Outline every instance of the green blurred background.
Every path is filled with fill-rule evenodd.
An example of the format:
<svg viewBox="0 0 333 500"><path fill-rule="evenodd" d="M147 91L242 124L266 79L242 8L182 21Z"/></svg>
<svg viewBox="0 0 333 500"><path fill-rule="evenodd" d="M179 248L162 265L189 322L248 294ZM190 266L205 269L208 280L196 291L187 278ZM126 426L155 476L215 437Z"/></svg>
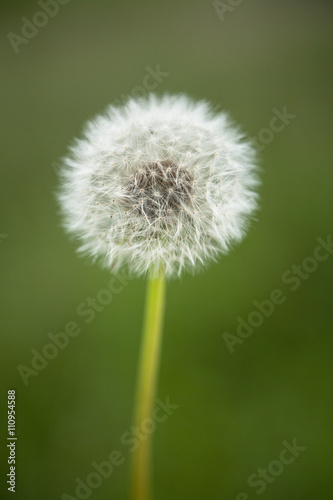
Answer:
<svg viewBox="0 0 333 500"><path fill-rule="evenodd" d="M332 207L332 2L319 1L226 1L227 11L219 16L211 1L125 2L71 0L16 53L7 36L10 32L21 35L23 15L31 20L40 7L36 1L2 1L1 40L1 112L2 162L0 244L1 282L1 413L0 417L2 488L6 497L6 390L17 389L17 499L60 500L65 492L75 498L75 478L85 479L93 470L91 463L105 460L113 449L120 449L127 460L89 497L95 500L126 499L129 452L119 437L130 428L145 287L145 280L133 280L88 324L75 312L79 304L108 286L109 274L75 256L75 247L61 229L54 194L57 184L57 163L73 136L79 135L83 122L123 95L138 93L149 66L168 73L157 86L156 93L184 91L195 98L205 98L230 113L251 137L270 137L261 129L269 127L275 108L297 116L260 151L262 169L261 210L246 240L229 255L195 277L187 276L168 285L166 322L158 394L180 406L154 433L154 478L156 499L235 500L240 493L269 500L332 500L332 471L332 255L293 292L281 279L284 273L313 254L318 236L324 239L331 233ZM20 364L31 367L32 348L40 352L49 341L47 334L61 332L68 321L76 321L83 331L25 386L17 368ZM222 335L226 332L236 334L237 316L246 319L255 308L252 302L267 299L274 288L282 289L287 299L231 354ZM285 440L292 441L307 448L260 494L247 483L249 476L278 458Z"/></svg>

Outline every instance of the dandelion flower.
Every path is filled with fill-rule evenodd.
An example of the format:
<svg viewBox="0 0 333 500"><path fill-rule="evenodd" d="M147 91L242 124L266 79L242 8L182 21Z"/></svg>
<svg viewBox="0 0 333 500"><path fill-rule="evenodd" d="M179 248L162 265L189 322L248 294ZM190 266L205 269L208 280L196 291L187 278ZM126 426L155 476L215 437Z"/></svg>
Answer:
<svg viewBox="0 0 333 500"><path fill-rule="evenodd" d="M140 275L150 270L163 268L167 277L180 275L183 270L193 271L230 249L232 245L242 239L251 216L256 207L256 190L255 157L253 147L247 142L225 113L215 114L207 101L195 102L183 95L158 97L152 95L147 98L131 99L122 107L110 106L103 115L99 115L85 126L83 138L75 141L64 163L61 191L59 197L67 230L80 241L80 252L100 261L105 267L116 271L126 264L131 274Z"/></svg>
<svg viewBox="0 0 333 500"><path fill-rule="evenodd" d="M151 419L159 363L164 305L165 277L179 276L184 270L194 271L221 254L227 253L233 244L242 240L257 203L257 180L254 149L225 113L216 113L206 101L195 102L183 95L158 97L151 95L146 98L130 99L121 107L110 106L105 112L86 124L82 138L75 141L64 161L59 198L66 230L80 241L79 252L99 261L106 267L115 271L126 265L131 275L149 274L145 320L139 365L134 422L136 429ZM132 467L131 492L133 500L151 500L151 437L146 435L132 455Z"/></svg>

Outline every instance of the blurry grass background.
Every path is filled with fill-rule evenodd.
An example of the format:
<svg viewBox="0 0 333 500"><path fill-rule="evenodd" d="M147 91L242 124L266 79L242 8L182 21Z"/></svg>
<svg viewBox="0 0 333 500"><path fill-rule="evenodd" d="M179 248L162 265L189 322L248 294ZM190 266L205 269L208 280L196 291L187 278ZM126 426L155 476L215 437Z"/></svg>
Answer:
<svg viewBox="0 0 333 500"><path fill-rule="evenodd" d="M11 32L21 35L22 15L31 20L40 7L36 1L1 1L1 136L2 140L1 223L0 261L1 269L1 373L2 387L0 425L3 490L8 467L6 460L6 390L17 389L17 499L57 500L65 492L75 497L75 477L85 479L92 470L91 462L105 460L113 449L120 449L127 459L91 496L94 500L126 498L129 449L120 443L120 435L130 427L145 286L144 279L131 281L89 325L75 313L78 305L107 286L110 274L77 258L74 247L60 227L54 195L58 180L52 165L64 154L72 137L80 133L83 122L141 84L149 66L168 73L155 91L185 92L196 98L205 98L231 113L252 138L269 125L275 107L298 116L260 152L262 168L261 211L246 240L229 255L196 277L186 276L168 286L166 323L158 394L162 400L167 396L180 407L155 432L154 476L156 499L233 500L243 491L253 500L259 495L246 483L249 476L279 457L283 440L296 441L307 449L271 483L260 497L269 500L332 500L332 295L333 255L293 292L280 280L284 272L313 254L317 236L325 239L332 230L332 2L319 1L243 1L221 20L210 1L128 2L71 0L16 54L6 35ZM253 301L266 299L274 288L282 288L287 299L232 355L222 336L225 331L235 333L238 315L245 319L254 308ZM77 321L83 331L25 387L17 370L19 364L31 366L31 348L40 351L48 341L47 333L62 331L67 321Z"/></svg>

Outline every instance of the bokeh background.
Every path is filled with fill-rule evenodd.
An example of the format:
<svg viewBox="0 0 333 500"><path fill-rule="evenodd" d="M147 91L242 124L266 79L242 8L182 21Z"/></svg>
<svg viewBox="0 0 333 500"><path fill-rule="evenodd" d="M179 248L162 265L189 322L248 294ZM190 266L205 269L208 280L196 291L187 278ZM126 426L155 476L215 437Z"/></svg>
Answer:
<svg viewBox="0 0 333 500"><path fill-rule="evenodd" d="M195 277L187 276L168 285L167 312L158 393L162 401L167 397L180 407L154 432L154 482L156 499L227 500L244 499L332 500L332 296L333 254L293 291L282 280L283 274L313 254L319 236L325 240L332 231L332 2L319 1L225 1L225 13L210 1L70 1L15 53L7 33L21 34L24 16L30 21L41 8L37 1L1 1L1 120L2 160L0 244L1 286L1 413L0 417L2 489L6 498L6 391L17 389L17 499L58 500L66 493L75 499L75 478L85 479L93 470L91 463L106 460L113 449L120 449L127 460L88 497L97 500L127 498L129 448L120 443L122 433L130 430L145 286L144 279L131 281L88 325L76 312L77 306L108 286L110 275L75 256L75 246L61 230L54 194L58 184L57 165L73 136L79 135L83 123L112 102L140 92L149 67L166 73L156 87L156 93L184 91L195 98L207 98L219 109L226 109L252 138L259 137L262 176L261 209L246 240L229 255ZM239 315L246 320L255 307L252 302L265 300L275 288L281 288L287 299L231 354L222 335L226 332L235 334ZM68 321L78 322L82 332L25 385L17 369L20 364L31 368L32 348L40 352L49 341L47 334L61 332ZM306 449L260 494L247 483L249 476L279 458L284 442L295 440ZM278 133L266 133L275 110L297 115Z"/></svg>

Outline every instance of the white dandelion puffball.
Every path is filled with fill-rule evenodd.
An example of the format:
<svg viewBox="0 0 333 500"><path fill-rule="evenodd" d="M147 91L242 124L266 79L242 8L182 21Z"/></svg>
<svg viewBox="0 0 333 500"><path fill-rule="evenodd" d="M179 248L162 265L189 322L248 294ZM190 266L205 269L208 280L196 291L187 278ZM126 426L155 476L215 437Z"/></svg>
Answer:
<svg viewBox="0 0 333 500"><path fill-rule="evenodd" d="M98 116L86 124L82 139L76 140L64 162L59 198L66 229L80 241L80 252L102 262L104 266L116 271L126 264L130 273L138 275L163 268L167 277L181 274L184 269L192 271L230 249L232 244L241 240L257 203L256 188L259 182L256 173L254 148L244 138L225 113L216 114L206 101L195 102L183 95L158 97L150 94L147 98L129 99L122 107L110 106L103 115Z"/></svg>

